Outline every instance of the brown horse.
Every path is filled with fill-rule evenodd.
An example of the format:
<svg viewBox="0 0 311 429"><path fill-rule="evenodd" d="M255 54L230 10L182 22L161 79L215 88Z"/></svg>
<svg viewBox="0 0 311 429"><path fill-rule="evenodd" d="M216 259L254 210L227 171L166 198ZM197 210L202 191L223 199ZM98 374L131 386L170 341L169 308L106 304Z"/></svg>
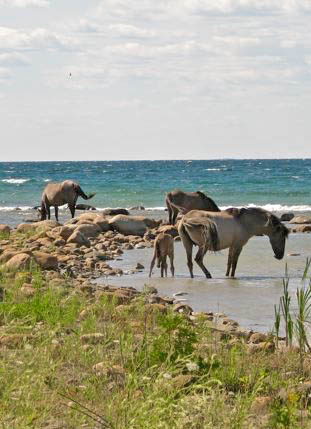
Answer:
<svg viewBox="0 0 311 429"><path fill-rule="evenodd" d="M208 250L215 252L229 247L229 251L226 276L229 276L231 271L231 277L234 277L239 256L243 247L248 241L252 237L256 235L268 235L276 259L282 259L284 255L286 238L288 237L289 231L276 216L271 213L260 208L246 208L238 209L234 208L218 212L212 212L193 210L183 216L178 229L187 254L187 263L192 279L193 277L192 248L196 244L199 248L195 260L208 279L212 276L203 263L204 256Z"/></svg>
<svg viewBox="0 0 311 429"><path fill-rule="evenodd" d="M221 210L219 208L211 198L207 197L204 193L200 191L194 192L184 192L178 189L172 191L167 194L166 199L166 204L168 209L169 217L169 223L174 225L179 211L183 214L187 213L191 210L201 210L217 212Z"/></svg>
<svg viewBox="0 0 311 429"><path fill-rule="evenodd" d="M163 277L164 271L167 278L167 264L166 260L168 255L170 262L170 269L173 278L174 276L174 262L173 264L174 258L174 240L172 236L168 234L160 233L156 238L154 244L154 253L152 261L151 261L149 277L151 277L153 267L157 258L157 267L160 268L161 266L161 277Z"/></svg>
<svg viewBox="0 0 311 429"><path fill-rule="evenodd" d="M73 219L75 212L76 202L79 196L86 200L92 198L95 194L94 192L88 196L84 193L79 184L70 180L66 180L60 183L50 183L46 185L43 192L41 200L41 220L50 219L50 207L53 206L55 207L55 217L58 222L58 206L68 204L72 217Z"/></svg>

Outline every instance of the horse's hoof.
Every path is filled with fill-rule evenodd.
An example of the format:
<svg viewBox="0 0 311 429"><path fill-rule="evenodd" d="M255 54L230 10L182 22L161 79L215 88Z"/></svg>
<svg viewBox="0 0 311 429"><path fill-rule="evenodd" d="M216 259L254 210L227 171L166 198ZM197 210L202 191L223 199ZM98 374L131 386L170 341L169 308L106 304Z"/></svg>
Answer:
<svg viewBox="0 0 311 429"><path fill-rule="evenodd" d="M211 274L206 274L206 278L209 279L213 278L212 277Z"/></svg>

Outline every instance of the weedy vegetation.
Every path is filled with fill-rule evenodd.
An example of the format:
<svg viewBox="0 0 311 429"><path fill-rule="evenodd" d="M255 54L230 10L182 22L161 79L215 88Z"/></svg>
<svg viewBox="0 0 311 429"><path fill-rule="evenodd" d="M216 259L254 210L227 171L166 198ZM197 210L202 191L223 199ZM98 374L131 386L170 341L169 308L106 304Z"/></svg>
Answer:
<svg viewBox="0 0 311 429"><path fill-rule="evenodd" d="M292 346L271 352L263 349L253 354L242 339L214 331L203 315L193 320L166 307L145 305L145 295L139 294L127 304L120 305L117 299L109 299L104 295L95 297L71 286L69 278L53 285L45 274L35 267L31 271L12 273L0 271L0 405L0 428L16 429L31 428L185 428L309 428L311 424L309 409L311 385L311 361L307 344L306 325L309 317L310 301L309 294L299 295L301 310L297 314L296 330L301 340L298 347ZM277 318L275 328L278 337L282 313L289 321L286 297L283 307L276 308ZM30 297L22 293L22 285L30 281L35 291Z"/></svg>

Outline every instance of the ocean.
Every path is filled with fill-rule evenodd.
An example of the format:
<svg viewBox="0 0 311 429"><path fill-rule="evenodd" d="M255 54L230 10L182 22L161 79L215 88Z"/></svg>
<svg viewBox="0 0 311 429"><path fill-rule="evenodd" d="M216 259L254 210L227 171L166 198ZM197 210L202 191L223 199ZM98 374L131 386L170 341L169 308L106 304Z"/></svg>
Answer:
<svg viewBox="0 0 311 429"><path fill-rule="evenodd" d="M29 213L33 207L40 204L40 196L45 185L49 182L57 182L67 179L77 180L85 192L96 192L96 196L88 202L100 209L111 207L120 207L127 208L140 205L153 210L163 210L165 206L165 194L175 188L191 191L200 190L207 193L220 207L259 206L271 211L280 212L289 211L302 212L311 211L311 159L255 160L240 160L225 159L221 160L192 160L144 161L96 161L74 162L0 162L0 221L9 220L17 209ZM80 203L85 202L79 198Z"/></svg>
<svg viewBox="0 0 311 429"><path fill-rule="evenodd" d="M0 222L14 226L28 219L37 217L33 207L39 205L42 191L47 183L70 179L78 181L85 193L96 192L96 196L88 202L99 209L122 207L145 206L147 216L166 218L165 207L165 194L175 188L191 191L201 190L209 195L221 208L258 206L279 214L283 212L311 213L311 159L269 160L224 160L130 161L48 162L0 163ZM182 291L186 293L185 297L195 310L222 311L245 326L257 330L266 331L272 328L274 319L274 304L278 305L282 290L282 281L287 263L290 276L290 293L294 304L296 288L300 286L306 258L311 256L311 234L290 234L286 247L284 260L279 261L275 259L267 237L254 237L244 248L240 257L235 280L224 277L228 250L205 256L205 262L214 277L207 281L199 268L194 266L195 278L190 280L184 250L181 243L176 243L175 250L176 279L159 279L159 273L156 269L152 279L147 278L153 249L135 250L126 252L111 264L125 269L134 269L138 260L146 267L142 273L100 280L112 284L142 288L146 283L154 285L162 295ZM60 218L62 222L71 216L64 206ZM79 198L78 203L86 202Z"/></svg>

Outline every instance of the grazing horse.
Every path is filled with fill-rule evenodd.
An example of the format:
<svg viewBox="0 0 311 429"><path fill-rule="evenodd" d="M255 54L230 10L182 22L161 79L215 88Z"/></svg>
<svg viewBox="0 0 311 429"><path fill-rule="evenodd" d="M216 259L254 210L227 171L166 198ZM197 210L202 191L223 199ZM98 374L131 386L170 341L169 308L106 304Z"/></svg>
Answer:
<svg viewBox="0 0 311 429"><path fill-rule="evenodd" d="M161 266L161 277L163 277L164 271L167 278L167 264L166 260L168 255L170 262L170 269L173 278L174 276L174 262L173 264L174 258L174 240L172 236L168 234L164 233L160 233L156 238L154 244L154 253L152 261L151 261L149 277L151 277L153 267L157 258L157 267L160 268Z"/></svg>
<svg viewBox="0 0 311 429"><path fill-rule="evenodd" d="M217 212L221 210L219 208L211 198L207 197L204 193L200 191L194 192L184 192L178 189L172 191L167 194L166 199L166 204L168 209L169 219L170 224L174 225L179 211L183 214L187 213L191 210L201 210Z"/></svg>
<svg viewBox="0 0 311 429"><path fill-rule="evenodd" d="M244 208L240 209L234 208L218 212L212 212L193 210L184 215L180 223L178 230L187 254L187 263L192 279L193 277L192 248L196 244L199 248L195 260L206 276L206 278L211 278L211 274L206 268L203 263L203 258L207 251L218 251L224 249L229 248L226 276L229 276L231 271L231 277L234 277L239 256L243 247L248 241L252 237L256 235L268 235L276 259L282 259L284 255L286 238L288 237L289 231L276 216L269 212L260 208Z"/></svg>
<svg viewBox="0 0 311 429"><path fill-rule="evenodd" d="M95 194L94 192L88 196L84 193L79 184L70 180L66 180L60 183L51 183L47 184L43 191L41 202L41 220L50 219L50 207L53 206L55 207L55 217L58 222L58 206L61 206L67 203L73 219L75 212L76 202L79 196L86 200L92 198Z"/></svg>

